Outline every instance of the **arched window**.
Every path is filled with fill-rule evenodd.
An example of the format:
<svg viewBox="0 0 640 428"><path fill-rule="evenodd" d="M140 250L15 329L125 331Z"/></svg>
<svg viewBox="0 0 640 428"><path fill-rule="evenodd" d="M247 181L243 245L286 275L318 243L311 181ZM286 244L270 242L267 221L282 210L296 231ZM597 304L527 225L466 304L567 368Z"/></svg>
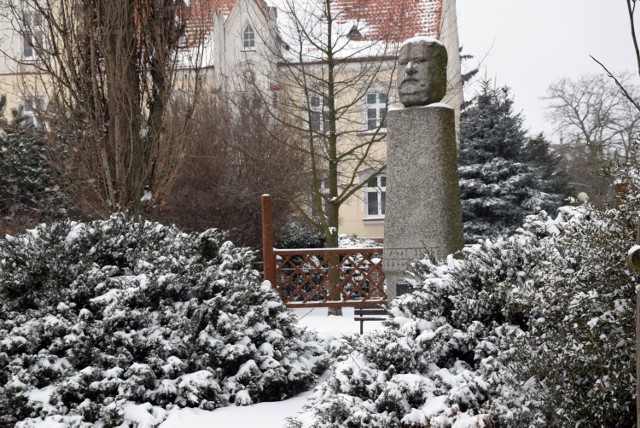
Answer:
<svg viewBox="0 0 640 428"><path fill-rule="evenodd" d="M246 51L247 50L255 49L255 32L251 25L247 24L243 32L243 47Z"/></svg>

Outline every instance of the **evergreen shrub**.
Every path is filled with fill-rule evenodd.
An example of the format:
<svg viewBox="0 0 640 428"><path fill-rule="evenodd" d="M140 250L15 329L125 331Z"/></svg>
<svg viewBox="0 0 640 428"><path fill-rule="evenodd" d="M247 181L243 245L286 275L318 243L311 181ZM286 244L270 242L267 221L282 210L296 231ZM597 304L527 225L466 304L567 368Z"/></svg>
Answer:
<svg viewBox="0 0 640 428"><path fill-rule="evenodd" d="M253 254L249 249L236 247L218 230L191 235L153 222L135 222L123 215L114 215L109 220L84 223L65 221L44 224L20 236L8 236L0 242L0 427L61 416L68 424L100 423L110 427L123 423L127 406L152 406L159 414L175 406L211 409L230 404L245 405L261 401L282 400L308 388L326 365L327 354L314 335L297 327L295 316L288 312L268 283L262 283L258 272L252 268Z"/></svg>
<svg viewBox="0 0 640 428"><path fill-rule="evenodd" d="M561 208L555 220L544 213L526 218L524 227L507 237L499 237L465 248L458 258L449 257L444 263L426 259L414 263L410 277L414 291L395 300L390 307L391 316L385 330L345 339L330 377L316 388L303 414L290 425L302 427L369 427L392 426L408 427L495 426L631 426L635 418L635 348L634 317L636 280L625 264L625 255L634 242L640 207L640 189L636 177L626 177L628 192L619 208L600 212L589 206Z"/></svg>

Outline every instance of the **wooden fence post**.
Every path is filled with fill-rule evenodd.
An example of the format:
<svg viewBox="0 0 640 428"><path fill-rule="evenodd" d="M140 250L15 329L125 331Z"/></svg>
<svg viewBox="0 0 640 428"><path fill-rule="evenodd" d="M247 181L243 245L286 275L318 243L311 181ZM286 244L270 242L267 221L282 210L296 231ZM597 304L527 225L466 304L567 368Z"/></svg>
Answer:
<svg viewBox="0 0 640 428"><path fill-rule="evenodd" d="M274 251L273 222L271 196L265 193L261 198L262 220L262 234L263 256L263 265L264 279L270 281L274 288L276 285L276 275Z"/></svg>

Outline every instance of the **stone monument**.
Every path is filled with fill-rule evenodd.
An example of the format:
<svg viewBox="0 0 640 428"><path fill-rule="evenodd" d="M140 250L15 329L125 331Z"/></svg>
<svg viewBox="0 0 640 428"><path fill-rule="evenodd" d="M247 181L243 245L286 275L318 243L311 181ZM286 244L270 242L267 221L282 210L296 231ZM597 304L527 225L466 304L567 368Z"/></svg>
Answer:
<svg viewBox="0 0 640 428"><path fill-rule="evenodd" d="M446 78L447 56L446 48L438 40L427 37L415 37L404 42L399 50L397 86L399 97L404 108L390 109L387 116L388 136L387 167L387 185L384 248L384 269L387 280L387 293L390 300L401 294L406 284L403 277L411 261L422 257L426 254L441 259L461 249L464 244L462 229L462 212L460 200L454 109L440 102L445 94L447 85Z"/></svg>

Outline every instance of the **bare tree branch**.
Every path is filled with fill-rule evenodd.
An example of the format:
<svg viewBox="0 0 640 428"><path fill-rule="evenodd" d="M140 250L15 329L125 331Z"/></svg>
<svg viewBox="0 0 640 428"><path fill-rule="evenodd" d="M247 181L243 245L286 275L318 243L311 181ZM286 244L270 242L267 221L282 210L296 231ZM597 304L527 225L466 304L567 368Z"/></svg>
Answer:
<svg viewBox="0 0 640 428"><path fill-rule="evenodd" d="M305 173L300 174L307 198L289 199L300 214L325 235L328 246L337 246L340 208L366 185L370 178L384 172L385 165L382 153L385 128L383 117L378 117L375 126L366 126L366 99L368 93L382 94L380 99L389 100L395 63L395 45L387 40L369 39L352 40L348 38L343 18L345 11L329 0L303 2L286 0L278 11L279 22L278 33L287 43L288 50L283 52L278 44L264 37L263 45L275 47L267 53L267 62L279 57L278 79L284 89L279 92L277 108L270 109L271 118L299 136L294 138L273 135L274 140L288 149L304 154L304 161L295 166ZM257 80L251 87L267 106L272 95L261 83L267 76ZM243 108L231 95L229 100L239 108ZM232 86L243 87L243 82L236 81Z"/></svg>
<svg viewBox="0 0 640 428"><path fill-rule="evenodd" d="M605 65L595 58L596 57L591 56L592 59L603 68L609 78L612 78L625 97L629 101L640 111L640 105L629 93L626 89L624 85L613 75ZM639 63L639 73L640 71L640 56L638 57ZM635 35L634 40L635 42ZM637 50L637 43L636 48Z"/></svg>
<svg viewBox="0 0 640 428"><path fill-rule="evenodd" d="M636 0L626 0L629 20L632 39L634 45L635 55L638 67L638 73L640 76L640 50L637 39L636 35L634 17L636 4Z"/></svg>
<svg viewBox="0 0 640 428"><path fill-rule="evenodd" d="M33 55L28 59L19 53L13 57L17 65L30 71L25 75L39 79L39 90L45 91L48 105L44 115L52 144L65 144L65 156L56 158L56 167L74 176L70 182L81 195L91 191L102 205L101 212L125 210L140 216L150 206L159 202L170 186L184 154L184 130L193 110L179 110L184 114L179 125L174 119L172 127L167 126L167 115L171 114L174 91L178 85L194 99L197 93L200 52L196 48L187 53L179 50L178 41L185 31L189 11L177 0L124 0L120 2L106 2L97 0L2 0L4 18L10 21ZM194 79L189 82L177 82L177 70L187 62L191 71L185 74ZM33 81L24 83L24 89L33 88Z"/></svg>

